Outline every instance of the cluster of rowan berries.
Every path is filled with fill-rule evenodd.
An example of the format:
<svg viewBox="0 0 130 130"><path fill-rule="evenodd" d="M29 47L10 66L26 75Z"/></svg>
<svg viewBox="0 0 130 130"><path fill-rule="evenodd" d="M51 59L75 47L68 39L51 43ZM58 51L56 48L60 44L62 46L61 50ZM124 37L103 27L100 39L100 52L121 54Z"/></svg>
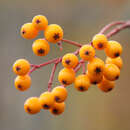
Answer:
<svg viewBox="0 0 130 130"><path fill-rule="evenodd" d="M61 84L60 86L55 87L52 91L48 91L41 94L39 98L37 97L32 97L26 100L24 106L25 111L30 114L34 114L40 112L41 109L46 109L50 110L51 114L58 115L64 112L65 105L64 101L65 101L67 97L67 93L66 86L70 85L70 84L74 83L74 87L79 91L83 92L88 90L90 88L91 84L97 84L98 88L104 92L108 92L112 90L115 86L115 80L119 79L120 74L120 70L122 67L123 62L120 56L122 52L122 48L120 44L118 42L114 41L108 41L106 36L103 34L98 34L93 37L91 44L82 45L79 50L79 55L81 59L80 62L76 54L72 53L68 53L63 56L61 61L64 68L60 71L58 75L58 79ZM32 39L36 37L37 36L39 31L44 31L44 35L45 39L39 39L33 42L32 49L34 53L38 56L43 56L47 55L50 49L48 42L55 43L60 42L63 38L63 29L58 25L54 24L48 25L48 21L46 17L41 15L40 15L33 17L32 23L28 23L23 25L21 29L21 34L24 38L28 39ZM15 80L15 86L18 90L23 91L27 90L31 85L30 70L31 66L29 62L27 60L23 59L19 59L14 63L13 67L13 71L18 75ZM88 63L84 73L77 76L76 75L76 69L80 64L84 65L87 61ZM97 57L96 54L95 50L104 50L107 56L105 63L104 62L104 61Z"/></svg>

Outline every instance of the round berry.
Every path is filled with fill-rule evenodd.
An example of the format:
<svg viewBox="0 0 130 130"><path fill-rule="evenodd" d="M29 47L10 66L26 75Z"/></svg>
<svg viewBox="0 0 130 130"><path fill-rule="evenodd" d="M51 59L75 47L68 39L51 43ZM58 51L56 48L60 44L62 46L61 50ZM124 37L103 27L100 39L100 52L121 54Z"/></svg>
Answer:
<svg viewBox="0 0 130 130"><path fill-rule="evenodd" d="M63 30L59 25L55 24L50 24L52 25L49 25L46 29L44 33L44 35L47 41L51 42L52 43L56 43L61 40L62 40L63 36Z"/></svg>
<svg viewBox="0 0 130 130"><path fill-rule="evenodd" d="M121 69L123 65L123 61L122 61L121 57L113 58L107 57L106 62L108 64L114 64L120 69Z"/></svg>
<svg viewBox="0 0 130 130"><path fill-rule="evenodd" d="M73 83L75 79L75 73L73 69L63 68L65 69L62 69L59 73L58 78L59 82L65 86L69 85Z"/></svg>
<svg viewBox="0 0 130 130"><path fill-rule="evenodd" d="M87 91L90 86L90 81L87 75L81 74L83 75L80 75L76 77L74 82L74 86L77 90L82 92Z"/></svg>
<svg viewBox="0 0 130 130"><path fill-rule="evenodd" d="M14 73L16 73L18 75L25 75L29 72L30 68L30 64L27 60L23 59L18 59L20 60L16 60L16 61L13 65L13 69Z"/></svg>
<svg viewBox="0 0 130 130"><path fill-rule="evenodd" d="M106 47L108 43L106 36L102 34L98 34L94 36L92 40L92 44L94 47L95 48L98 50L103 50L105 47L106 49Z"/></svg>
<svg viewBox="0 0 130 130"><path fill-rule="evenodd" d="M43 39L39 39L35 41L34 42L32 46L32 49L35 55L40 56L44 56L48 54L50 50L50 47L47 41Z"/></svg>
<svg viewBox="0 0 130 130"><path fill-rule="evenodd" d="M112 64L106 64L105 66L104 73L104 77L109 80L114 81L112 80L117 80L119 78L120 74L120 70L116 65Z"/></svg>
<svg viewBox="0 0 130 130"><path fill-rule="evenodd" d="M55 87L52 91L52 93L54 96L55 101L59 103L64 102L66 99L68 94L66 88L65 88L61 86L57 86L59 87Z"/></svg>
<svg viewBox="0 0 130 130"><path fill-rule="evenodd" d="M89 61L93 59L95 55L95 49L90 45L83 45L80 49L79 53L80 57L84 60Z"/></svg>
<svg viewBox="0 0 130 130"><path fill-rule="evenodd" d="M62 65L67 68L75 68L76 67L78 63L78 59L76 55L72 53L67 53L69 54L65 54L62 59Z"/></svg>
<svg viewBox="0 0 130 130"><path fill-rule="evenodd" d="M39 100L41 105L43 109L49 109L53 106L54 102L54 97L52 93L50 92L45 92L41 94Z"/></svg>
<svg viewBox="0 0 130 130"><path fill-rule="evenodd" d="M98 75L103 74L104 69L104 65L105 66L103 61L99 58L95 57L97 58L93 58L87 65L87 67L88 73L89 73L93 75Z"/></svg>
<svg viewBox="0 0 130 130"><path fill-rule="evenodd" d="M110 81L105 78L103 78L102 82L98 84L98 87L101 91L106 92L110 92L112 89L113 91L113 89L115 86L115 82L114 81Z"/></svg>
<svg viewBox="0 0 130 130"><path fill-rule="evenodd" d="M16 77L14 82L16 89L20 90L21 91L25 91L30 88L31 84L31 79L29 75L24 75L26 76L18 76Z"/></svg>
<svg viewBox="0 0 130 130"><path fill-rule="evenodd" d="M50 112L54 115L59 115L63 113L65 108L65 103L64 102L60 103L56 103L56 101L52 107L51 109L50 107Z"/></svg>
<svg viewBox="0 0 130 130"><path fill-rule="evenodd" d="M34 39L38 34L38 30L34 27L32 23L28 23L24 24L21 28L21 36L26 39Z"/></svg>
<svg viewBox="0 0 130 130"><path fill-rule="evenodd" d="M120 56L122 52L122 47L118 42L114 41L109 41L107 47L105 49L106 54L108 57L115 58Z"/></svg>
<svg viewBox="0 0 130 130"><path fill-rule="evenodd" d="M25 111L26 112L30 114L35 114L39 112L40 112L41 108L41 106L38 98L36 97L32 97L28 99L25 101L24 107Z"/></svg>
<svg viewBox="0 0 130 130"><path fill-rule="evenodd" d="M87 72L88 77L92 85L93 84L97 84L101 82L103 78L103 74L102 73L100 74L94 74L94 75L90 73Z"/></svg>
<svg viewBox="0 0 130 130"><path fill-rule="evenodd" d="M46 29L48 25L48 21L46 17L42 15L38 15L34 17L32 21L32 23L37 30L42 31L40 30L45 30Z"/></svg>

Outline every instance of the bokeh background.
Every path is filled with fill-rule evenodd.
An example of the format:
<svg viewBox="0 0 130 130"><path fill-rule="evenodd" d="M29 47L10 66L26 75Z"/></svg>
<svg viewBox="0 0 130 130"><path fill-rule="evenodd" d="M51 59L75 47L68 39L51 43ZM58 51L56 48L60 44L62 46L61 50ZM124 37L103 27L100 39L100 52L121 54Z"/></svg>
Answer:
<svg viewBox="0 0 130 130"><path fill-rule="evenodd" d="M82 93L78 92L74 89L73 85L67 88L69 93L64 114L57 116L52 116L48 111L43 111L36 115L31 116L25 113L23 106L24 102L28 97L35 96L39 96L43 92L47 90L47 81L48 81L52 66L50 65L46 67L36 71L32 75L32 85L28 92L21 93L15 89L13 81L15 77L12 71L12 65L16 59L21 58L25 58L31 62L35 64L39 64L50 59L63 55L68 52L72 52L77 48L70 45L64 43L63 46L64 50L61 53L57 45L51 44L51 51L48 56L44 57L38 57L33 54L31 48L33 40L32 41L26 40L21 37L19 32L21 25L27 22L30 22L33 16L40 14L46 15L50 23L56 23L60 25L64 28L64 38L74 40L83 44L88 43L95 34L105 25L113 21L118 20L126 20L130 19L130 0L0 0L0 130L73 130L71 129L80 130L130 130L130 66L130 49L130 29L126 29L115 36L111 38L118 41L122 44L124 49L122 57L123 57L124 64L119 81L117 81L115 89L111 92L106 94L100 91L96 86L92 86L88 92ZM59 65L56 72L53 87L59 84L57 81L57 77L58 71L63 67ZM97 55L104 59L105 58L104 53L97 52ZM39 37L43 37L42 32Z"/></svg>

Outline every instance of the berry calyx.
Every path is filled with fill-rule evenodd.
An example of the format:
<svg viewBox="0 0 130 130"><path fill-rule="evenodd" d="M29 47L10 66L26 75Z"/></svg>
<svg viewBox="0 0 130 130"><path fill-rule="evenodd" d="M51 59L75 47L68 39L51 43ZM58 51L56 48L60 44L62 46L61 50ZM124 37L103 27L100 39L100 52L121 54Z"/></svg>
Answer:
<svg viewBox="0 0 130 130"><path fill-rule="evenodd" d="M46 17L42 15L38 15L34 17L32 21L32 23L37 30L42 31L40 30L45 30L46 29L48 25L48 21Z"/></svg>
<svg viewBox="0 0 130 130"><path fill-rule="evenodd" d="M26 76L17 76L15 79L14 84L16 88L17 89L21 91L25 91L29 89L31 85L31 79L29 75L24 75Z"/></svg>
<svg viewBox="0 0 130 130"><path fill-rule="evenodd" d="M104 69L104 73L103 73L105 78L109 80L113 81L118 79L120 75L120 69L114 64L106 64Z"/></svg>
<svg viewBox="0 0 130 130"><path fill-rule="evenodd" d="M64 102L60 103L56 103L56 101L53 106L50 108L50 112L54 115L59 115L63 113L65 108L65 103Z"/></svg>
<svg viewBox="0 0 130 130"><path fill-rule="evenodd" d="M59 103L64 102L66 99L68 94L66 88L65 88L61 86L57 86L59 87L55 87L52 91L53 96L54 94L54 100Z"/></svg>
<svg viewBox="0 0 130 130"><path fill-rule="evenodd" d="M73 69L63 68L59 73L58 78L59 82L65 86L69 85L73 83L75 79L75 73Z"/></svg>
<svg viewBox="0 0 130 130"><path fill-rule="evenodd" d="M32 97L28 99L27 99L24 104L24 108L25 112L29 113L30 114L35 114L40 112L41 108L41 106L38 98L36 97Z"/></svg>
<svg viewBox="0 0 130 130"><path fill-rule="evenodd" d="M93 47L97 49L97 50L101 50L105 49L108 43L106 36L103 34L97 34L93 37L92 42Z"/></svg>
<svg viewBox="0 0 130 130"><path fill-rule="evenodd" d="M50 47L48 43L45 39L39 39L35 41L34 42L32 46L32 49L35 55L40 56L45 56L49 53L50 49Z"/></svg>
<svg viewBox="0 0 130 130"><path fill-rule="evenodd" d="M39 98L40 103L43 109L49 109L53 106L54 102L54 97L52 93L47 91L47 92L42 93Z"/></svg>
<svg viewBox="0 0 130 130"><path fill-rule="evenodd" d="M48 25L48 26L45 31L44 34L45 37L47 41L51 42L52 43L56 43L61 40L62 40L63 36L63 30L59 25L55 24L52 24Z"/></svg>
<svg viewBox="0 0 130 130"><path fill-rule="evenodd" d="M77 90L82 92L87 91L90 86L90 81L87 75L83 74L82 75L78 75L75 79L74 84L74 86Z"/></svg>
<svg viewBox="0 0 130 130"><path fill-rule="evenodd" d="M29 72L30 68L30 63L25 59L20 59L16 60L16 61L13 65L13 70L15 74L20 75L25 75Z"/></svg>
<svg viewBox="0 0 130 130"><path fill-rule="evenodd" d="M38 31L34 26L32 23L28 23L24 24L21 28L21 36L26 39L33 39L38 35Z"/></svg>
<svg viewBox="0 0 130 130"><path fill-rule="evenodd" d="M93 59L95 55L95 49L90 45L83 45L80 49L79 54L82 59L86 61L89 61Z"/></svg>
<svg viewBox="0 0 130 130"><path fill-rule="evenodd" d="M76 55L72 53L68 53L64 55L62 59L62 65L67 68L75 68L76 67L78 63L78 59Z"/></svg>
<svg viewBox="0 0 130 130"><path fill-rule="evenodd" d="M116 41L109 41L106 48L105 49L106 55L109 57L114 58L119 57L122 53L122 46L120 45L121 44Z"/></svg>

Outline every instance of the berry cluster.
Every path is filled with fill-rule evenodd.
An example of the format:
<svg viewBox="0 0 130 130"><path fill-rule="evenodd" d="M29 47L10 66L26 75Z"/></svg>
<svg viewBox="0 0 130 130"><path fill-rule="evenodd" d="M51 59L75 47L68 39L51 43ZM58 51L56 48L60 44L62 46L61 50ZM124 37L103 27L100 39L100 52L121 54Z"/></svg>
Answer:
<svg viewBox="0 0 130 130"><path fill-rule="evenodd" d="M48 85L48 91L44 92L38 97L32 97L26 100L24 106L25 111L30 114L34 114L38 113L42 109L46 109L50 111L53 115L58 115L64 112L65 106L65 101L67 97L68 91L67 93L66 87L74 82L74 86L78 91L82 92L86 91L90 88L91 84L97 85L100 90L104 92L110 92L115 86L115 81L119 78L120 74L120 70L122 67L123 62L120 56L122 52L122 46L116 41L108 41L108 38L127 26L129 25L120 21L121 28L117 30L112 30L109 34L105 35L103 33L112 26L120 23L113 23L109 25L102 29L100 33L96 34L93 38L91 43L83 45L72 41L63 39L63 29L59 25L53 24L48 25L48 21L46 17L41 15L33 17L32 23L28 23L23 25L21 29L21 34L23 38L28 39L32 39L37 36L39 31L44 31L44 35L45 39L38 39L33 42L32 49L34 53L38 56L43 56L47 55L50 49L48 42L53 43L58 43L62 48L62 42L66 42L73 45L80 47L73 53L68 53L63 56L49 61L39 65L30 64L26 59L19 59L14 63L13 68L14 73L19 76L17 76L14 82L16 89L21 91L25 91L30 88L31 84L31 79L30 74L38 68L43 67L49 64L54 64ZM61 85L57 86L51 90L51 87L54 76L55 71L57 66L61 61L64 68L60 71L58 75L58 79ZM105 62L96 56L96 50L104 50L107 57ZM76 73L82 66L83 73L77 76L76 77ZM80 57L80 61L77 57L78 53Z"/></svg>

